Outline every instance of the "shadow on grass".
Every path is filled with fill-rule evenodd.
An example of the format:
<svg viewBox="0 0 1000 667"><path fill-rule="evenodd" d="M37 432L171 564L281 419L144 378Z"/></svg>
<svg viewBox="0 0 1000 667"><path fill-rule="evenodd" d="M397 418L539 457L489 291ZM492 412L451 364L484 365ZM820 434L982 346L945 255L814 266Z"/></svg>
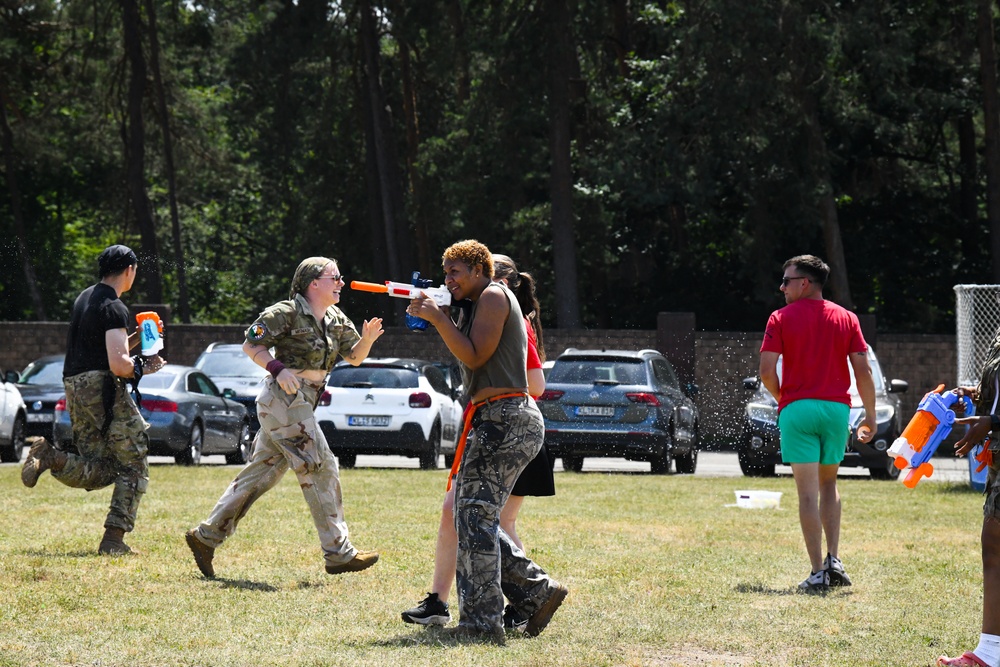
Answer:
<svg viewBox="0 0 1000 667"><path fill-rule="evenodd" d="M941 493L965 495L984 495L983 491L974 489L971 484L965 483L957 483L945 482L940 484L938 488Z"/></svg>
<svg viewBox="0 0 1000 667"><path fill-rule="evenodd" d="M211 579L204 577L200 577L204 581L221 584L220 588L229 589L236 589L252 591L269 592L279 592L279 588L270 584L245 580L233 579L229 579L217 577Z"/></svg>
<svg viewBox="0 0 1000 667"><path fill-rule="evenodd" d="M836 595L840 597L854 595L851 591L843 589L831 589L830 591L817 593L808 593L801 591L797 587L778 589L770 587L764 584L756 583L751 584L747 583L735 585L734 591L738 593L749 594L760 594L774 596L809 595L819 597L824 597L828 595Z"/></svg>
<svg viewBox="0 0 1000 667"><path fill-rule="evenodd" d="M88 551L62 551L33 549L22 552L28 556L44 558L117 558L130 557L135 554L125 554L112 556L99 554L96 549Z"/></svg>
<svg viewBox="0 0 1000 667"><path fill-rule="evenodd" d="M384 647L453 646L468 644L481 644L485 646L493 646L489 642L465 639L459 640L445 634L445 628L436 626L427 626L422 633L417 627L414 632L407 634L398 634L394 636L365 642L354 642L360 648L369 647ZM523 634L508 631L505 638L507 643L521 639L527 639Z"/></svg>

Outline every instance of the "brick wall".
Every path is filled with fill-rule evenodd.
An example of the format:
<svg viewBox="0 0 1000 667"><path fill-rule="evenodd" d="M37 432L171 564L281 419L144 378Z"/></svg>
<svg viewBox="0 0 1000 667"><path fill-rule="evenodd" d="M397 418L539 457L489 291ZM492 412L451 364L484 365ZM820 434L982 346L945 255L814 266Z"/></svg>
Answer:
<svg viewBox="0 0 1000 667"><path fill-rule="evenodd" d="M731 446L738 436L743 406L747 397L741 379L757 373L760 332L693 332L694 354L694 379L700 390L697 399L701 413L701 432L706 444L719 447ZM879 334L874 347L888 379L898 378L909 382L910 390L902 396L904 415L911 415L923 394L940 383L953 387L957 374L957 356L954 336L940 335ZM64 353L68 324L58 322L0 322L0 369L22 370L31 360L45 355ZM552 328L543 332L548 359L553 359L566 348L656 349L662 337L657 330L565 330ZM167 324L163 356L174 363L191 364L205 347L212 342L241 343L245 325L195 325ZM434 332L414 333L403 328L389 327L374 349L375 355L424 358L437 361L449 361L453 358Z"/></svg>

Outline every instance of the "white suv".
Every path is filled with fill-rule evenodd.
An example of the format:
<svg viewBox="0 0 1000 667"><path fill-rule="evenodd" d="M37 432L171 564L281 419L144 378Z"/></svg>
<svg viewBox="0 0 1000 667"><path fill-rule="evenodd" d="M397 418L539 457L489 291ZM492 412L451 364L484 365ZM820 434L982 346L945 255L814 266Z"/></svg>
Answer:
<svg viewBox="0 0 1000 667"><path fill-rule="evenodd" d="M342 467L349 468L355 466L357 454L388 454L418 457L421 469L437 469L439 455L453 453L461 427L462 408L459 389L453 388L449 368L425 360L388 358L368 358L358 367L340 361L330 372L327 387L316 410L316 418L330 446Z"/></svg>

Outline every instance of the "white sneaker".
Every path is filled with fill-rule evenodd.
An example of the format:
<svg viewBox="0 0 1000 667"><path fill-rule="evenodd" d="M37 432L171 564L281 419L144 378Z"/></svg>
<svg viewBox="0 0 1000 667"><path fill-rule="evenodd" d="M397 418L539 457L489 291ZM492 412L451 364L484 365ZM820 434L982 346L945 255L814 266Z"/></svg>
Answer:
<svg viewBox="0 0 1000 667"><path fill-rule="evenodd" d="M846 573L842 562L839 558L831 556L828 552L823 564L823 570L827 572L829 581L829 586L833 587L842 586L851 586L852 582Z"/></svg>
<svg viewBox="0 0 1000 667"><path fill-rule="evenodd" d="M808 578L799 584L799 590L803 592L812 593L827 592L830 586L830 579L827 570L821 570L811 573Z"/></svg>

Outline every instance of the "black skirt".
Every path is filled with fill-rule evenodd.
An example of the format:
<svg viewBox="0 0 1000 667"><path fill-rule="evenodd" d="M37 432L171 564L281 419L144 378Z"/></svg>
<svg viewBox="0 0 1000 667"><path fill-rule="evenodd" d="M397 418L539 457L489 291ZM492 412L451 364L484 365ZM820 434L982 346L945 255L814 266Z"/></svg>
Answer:
<svg viewBox="0 0 1000 667"><path fill-rule="evenodd" d="M511 495L522 496L551 496L555 495L553 471L553 463L544 444L533 460L522 471L512 490Z"/></svg>

